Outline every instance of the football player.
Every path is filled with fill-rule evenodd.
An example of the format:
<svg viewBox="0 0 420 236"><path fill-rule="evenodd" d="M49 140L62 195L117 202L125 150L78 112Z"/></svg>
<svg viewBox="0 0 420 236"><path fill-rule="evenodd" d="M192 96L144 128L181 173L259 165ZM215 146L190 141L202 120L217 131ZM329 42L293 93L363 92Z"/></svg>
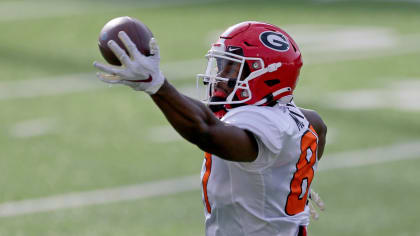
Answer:
<svg viewBox="0 0 420 236"><path fill-rule="evenodd" d="M173 127L179 134L205 152L201 175L205 220L206 236L240 236L306 235L306 227L309 223L310 213L309 200L311 186L318 163L323 153L327 128L317 112L297 107L293 101L293 94L302 64L302 56L297 44L285 31L274 25L261 22L242 22L227 29L212 46L207 54L208 64L205 73L197 76L204 88L203 101L199 101L179 93L165 78L159 67L160 60L159 49L154 38L149 42L153 55L148 57L141 54L125 32L118 33L131 57L112 40L108 45L122 62L122 67L116 67L95 62L94 66L103 72L97 75L104 82L116 84L125 84L136 90L148 93Z"/></svg>

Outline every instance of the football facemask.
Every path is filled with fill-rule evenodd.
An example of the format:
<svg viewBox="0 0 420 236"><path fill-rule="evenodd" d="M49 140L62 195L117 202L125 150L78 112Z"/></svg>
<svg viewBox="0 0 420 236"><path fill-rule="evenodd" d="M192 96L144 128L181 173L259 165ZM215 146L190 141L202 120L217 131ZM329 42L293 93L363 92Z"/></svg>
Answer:
<svg viewBox="0 0 420 236"><path fill-rule="evenodd" d="M206 104L210 105L243 104L252 99L253 95L249 85L250 81L266 73L275 71L281 67L281 63L274 63L266 67L262 58L245 57L241 55L241 48L235 47L228 47L227 51L225 51L225 45L218 43L213 45L209 52L206 55L208 62L205 74L197 74L197 86L199 93L199 98ZM260 69L249 73L248 62L250 62ZM255 103L255 105L265 104L263 103L267 102L263 99ZM281 93L284 91L279 91L277 92ZM284 90L289 91L288 88Z"/></svg>

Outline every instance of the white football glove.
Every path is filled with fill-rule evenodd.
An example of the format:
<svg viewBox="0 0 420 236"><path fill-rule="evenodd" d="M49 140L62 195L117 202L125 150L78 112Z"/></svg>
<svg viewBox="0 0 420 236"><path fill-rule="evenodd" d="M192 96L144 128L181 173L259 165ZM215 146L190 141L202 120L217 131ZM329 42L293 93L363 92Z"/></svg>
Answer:
<svg viewBox="0 0 420 236"><path fill-rule="evenodd" d="M163 74L159 68L160 62L160 55L159 48L155 39L151 38L149 44L152 55L148 57L139 52L136 46L125 32L121 31L118 35L131 56L130 58L127 54L115 41L111 40L107 43L109 47L121 62L122 66L115 66L102 64L95 61L94 66L104 72L98 72L97 75L101 81L111 84L123 84L129 86L138 91L144 91L150 95L155 94L163 84L165 79Z"/></svg>
<svg viewBox="0 0 420 236"><path fill-rule="evenodd" d="M318 220L319 218L319 214L313 204L313 203L322 211L326 210L325 209L325 205L321 198L320 198L318 193L317 193L311 189L309 198L309 202L310 214L313 219Z"/></svg>

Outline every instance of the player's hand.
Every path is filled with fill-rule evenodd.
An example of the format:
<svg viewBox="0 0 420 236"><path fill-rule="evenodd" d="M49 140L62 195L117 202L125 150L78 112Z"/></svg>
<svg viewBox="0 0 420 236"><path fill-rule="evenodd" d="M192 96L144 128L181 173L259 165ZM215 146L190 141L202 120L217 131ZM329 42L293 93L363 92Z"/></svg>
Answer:
<svg viewBox="0 0 420 236"><path fill-rule="evenodd" d="M151 38L149 44L152 55L148 57L139 52L136 46L125 32L121 31L118 36L126 47L131 57L127 55L127 54L115 41L111 40L107 43L109 47L121 62L122 66L114 66L102 64L95 61L94 66L103 72L97 72L98 78L104 82L112 84L123 84L129 86L138 91L144 91L151 95L156 93L163 84L165 79L163 74L160 69L160 57L159 48L154 38Z"/></svg>
<svg viewBox="0 0 420 236"><path fill-rule="evenodd" d="M309 198L309 202L310 214L313 219L318 220L319 216L319 214L316 209L314 205L314 204L322 211L326 210L325 209L325 205L321 198L320 198L318 193L317 193L311 189Z"/></svg>

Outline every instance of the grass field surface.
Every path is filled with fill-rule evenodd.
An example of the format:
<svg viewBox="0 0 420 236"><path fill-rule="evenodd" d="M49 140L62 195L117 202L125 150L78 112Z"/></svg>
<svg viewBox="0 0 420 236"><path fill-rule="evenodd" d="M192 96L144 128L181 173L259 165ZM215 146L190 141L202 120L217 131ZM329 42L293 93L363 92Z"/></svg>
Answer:
<svg viewBox="0 0 420 236"><path fill-rule="evenodd" d="M418 186L420 159L420 87L420 1L348 1L344 0L294 1L168 1L43 1L0 1L0 70L3 74L0 78L0 235L93 235L204 235L204 218L198 177L204 154L196 147L180 139L148 96L125 87L104 85L95 78L92 61L102 61L97 45L98 32L109 19L127 14L142 20L152 30L160 45L163 69L169 80L180 90L190 93L195 85L195 75L205 68L204 56L212 40L228 26L247 20L267 21L283 28L294 36L303 53L304 64L296 92L296 103L300 106L317 110L329 127L328 141L320 169L314 180L314 187L324 200L327 208L318 221L311 221L308 235L361 235L402 236L420 235L418 220L420 190ZM80 194L76 201L86 201L88 194L100 190L108 190L113 201L100 202L100 195L94 195L89 204L70 206L68 194ZM188 177L189 185L180 190L169 188L163 191L159 181L176 180ZM57 197L64 206L38 212L40 201ZM112 197L131 185L136 191L131 199ZM26 201L28 213L17 213Z"/></svg>

